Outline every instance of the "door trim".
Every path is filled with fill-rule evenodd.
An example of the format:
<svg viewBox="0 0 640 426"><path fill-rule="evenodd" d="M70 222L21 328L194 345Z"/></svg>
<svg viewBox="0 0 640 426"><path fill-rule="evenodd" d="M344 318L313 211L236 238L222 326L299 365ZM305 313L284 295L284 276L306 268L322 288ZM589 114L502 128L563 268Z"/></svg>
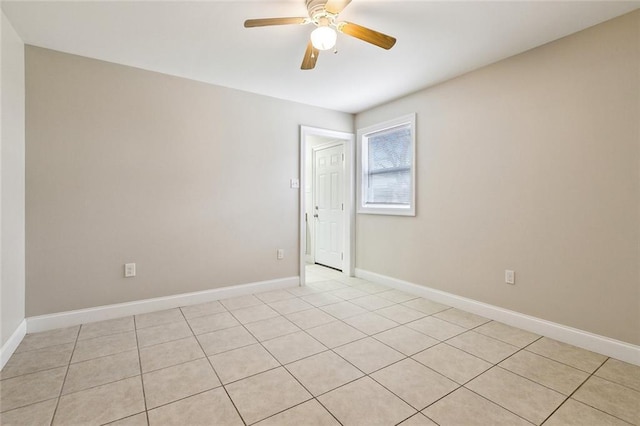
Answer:
<svg viewBox="0 0 640 426"><path fill-rule="evenodd" d="M305 254L306 242L305 212L306 196L306 165L305 156L307 148L307 136L316 136L342 140L344 150L345 160L343 164L344 168L344 180L343 184L345 209L344 216L343 248L344 252L343 274L349 277L354 276L355 262L355 134L306 126L300 126L300 176L299 231L299 267L300 285L305 285L305 272L306 258Z"/></svg>

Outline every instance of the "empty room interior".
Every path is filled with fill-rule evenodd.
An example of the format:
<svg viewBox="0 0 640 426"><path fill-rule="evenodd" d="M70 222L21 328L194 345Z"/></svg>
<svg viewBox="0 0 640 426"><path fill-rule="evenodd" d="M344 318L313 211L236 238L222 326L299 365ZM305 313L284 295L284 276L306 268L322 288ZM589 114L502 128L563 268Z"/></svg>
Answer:
<svg viewBox="0 0 640 426"><path fill-rule="evenodd" d="M1 1L1 100L0 425L360 425L364 426L473 425L640 425L640 1L389 1L385 0L187 1Z"/></svg>

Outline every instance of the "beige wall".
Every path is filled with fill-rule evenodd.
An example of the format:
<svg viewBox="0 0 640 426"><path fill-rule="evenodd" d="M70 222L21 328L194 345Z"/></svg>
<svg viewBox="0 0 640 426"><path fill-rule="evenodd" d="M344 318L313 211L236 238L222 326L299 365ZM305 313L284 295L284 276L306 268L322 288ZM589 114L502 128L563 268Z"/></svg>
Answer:
<svg viewBox="0 0 640 426"><path fill-rule="evenodd" d="M0 153L1 163L0 183L1 205L0 213L1 217L0 240L1 247L0 278L0 346L4 345L9 337L14 333L25 317L25 114L24 45L2 11L1 16L1 137Z"/></svg>
<svg viewBox="0 0 640 426"><path fill-rule="evenodd" d="M356 267L442 290L631 343L640 345L640 213L639 145L640 141L640 12L635 12L356 116L357 128L417 111L417 217L357 215ZM504 284L504 269L516 270L516 286Z"/></svg>
<svg viewBox="0 0 640 426"><path fill-rule="evenodd" d="M289 179L299 174L299 125L305 125L351 132L353 116L48 50L27 45L27 316L31 316L298 275L298 191L289 188ZM138 277L123 279L123 263L137 262ZM285 260L276 260L276 248L285 248Z"/></svg>

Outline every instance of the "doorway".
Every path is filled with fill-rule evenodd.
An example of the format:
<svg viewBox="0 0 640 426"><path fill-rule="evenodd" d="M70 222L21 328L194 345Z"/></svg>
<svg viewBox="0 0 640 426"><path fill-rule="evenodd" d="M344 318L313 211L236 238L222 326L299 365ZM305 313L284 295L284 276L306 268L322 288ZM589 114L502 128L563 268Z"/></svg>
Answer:
<svg viewBox="0 0 640 426"><path fill-rule="evenodd" d="M312 242L306 246L313 247L312 253L307 254L312 256L313 263L333 268L339 271L343 271L344 254L343 250L344 240L343 236L344 230L344 190L343 186L344 174L344 141L335 141L312 148L312 195L313 205L312 216L313 231L310 235ZM309 222L309 214L307 213L307 221Z"/></svg>
<svg viewBox="0 0 640 426"><path fill-rule="evenodd" d="M354 209L355 191L354 163L355 159L355 137L352 133L339 132L302 126L301 133L300 184L300 284L305 285L305 266L317 264L330 267L347 276L353 276L354 258L354 233L355 213Z"/></svg>

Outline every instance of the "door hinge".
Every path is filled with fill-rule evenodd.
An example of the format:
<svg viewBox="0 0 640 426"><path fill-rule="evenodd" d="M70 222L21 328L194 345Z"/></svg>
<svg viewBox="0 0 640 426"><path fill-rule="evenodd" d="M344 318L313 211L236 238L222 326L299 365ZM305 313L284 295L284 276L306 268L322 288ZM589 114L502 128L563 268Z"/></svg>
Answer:
<svg viewBox="0 0 640 426"><path fill-rule="evenodd" d="M341 253L341 260L344 260L344 253Z"/></svg>
<svg viewBox="0 0 640 426"><path fill-rule="evenodd" d="M342 159L343 163L345 159L345 155L343 154L342 154Z"/></svg>
<svg viewBox="0 0 640 426"><path fill-rule="evenodd" d="M344 210L344 203L342 203L341 208L343 212Z"/></svg>

